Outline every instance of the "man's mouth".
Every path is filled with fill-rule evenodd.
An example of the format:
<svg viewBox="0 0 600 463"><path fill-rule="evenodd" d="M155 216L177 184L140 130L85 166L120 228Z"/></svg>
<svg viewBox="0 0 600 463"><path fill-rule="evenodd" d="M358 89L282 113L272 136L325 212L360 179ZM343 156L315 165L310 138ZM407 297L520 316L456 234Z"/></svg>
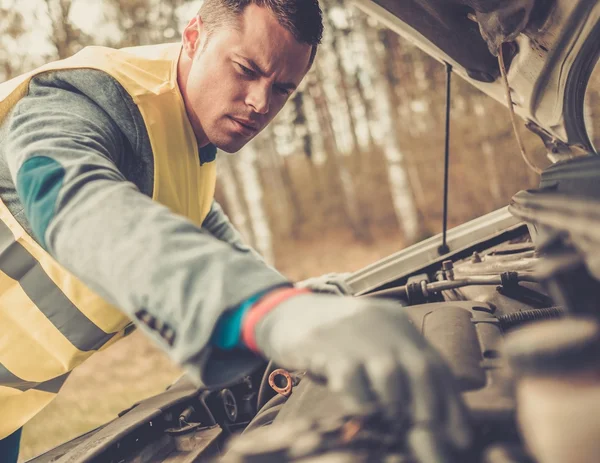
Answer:
<svg viewBox="0 0 600 463"><path fill-rule="evenodd" d="M234 123L240 130L238 131L253 133L258 131L258 124L255 122L244 119L237 118L233 117L230 116L230 118Z"/></svg>

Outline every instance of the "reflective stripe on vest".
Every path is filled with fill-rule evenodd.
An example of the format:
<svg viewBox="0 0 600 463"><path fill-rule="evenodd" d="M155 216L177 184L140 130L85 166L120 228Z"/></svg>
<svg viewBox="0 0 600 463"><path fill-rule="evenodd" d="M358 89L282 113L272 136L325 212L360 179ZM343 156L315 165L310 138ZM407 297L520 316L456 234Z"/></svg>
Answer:
<svg viewBox="0 0 600 463"><path fill-rule="evenodd" d="M53 399L71 371L95 352L112 344L123 337L124 328L131 322L125 315L102 299L61 266L26 233L4 204L0 202L0 439L9 435L24 424ZM177 84L176 73L180 44L172 44L116 50L102 47L88 47L70 58L50 64L0 85L0 124L19 100L26 94L30 78L47 71L86 68L102 70L117 80L129 94L138 107L146 125L154 157L154 176L153 199L200 226L210 209L214 193L216 174L214 161L200 165L197 145Z"/></svg>

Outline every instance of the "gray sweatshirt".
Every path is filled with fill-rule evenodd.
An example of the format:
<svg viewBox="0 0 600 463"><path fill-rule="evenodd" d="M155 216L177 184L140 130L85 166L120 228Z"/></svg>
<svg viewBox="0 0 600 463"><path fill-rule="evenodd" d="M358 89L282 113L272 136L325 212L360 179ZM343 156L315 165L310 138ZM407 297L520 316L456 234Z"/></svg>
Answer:
<svg viewBox="0 0 600 463"><path fill-rule="evenodd" d="M117 81L101 71L82 69L46 73L32 78L28 93L15 107L0 129L0 197L18 221L56 260L100 295L123 311L197 381L211 386L228 383L253 369L261 359L244 350L221 351L212 347L209 340L221 315L255 294L288 283L284 277L266 264L257 254L244 244L216 201L201 228L152 200L153 176L153 157L147 132L138 108ZM26 204L31 200L19 196L20 168L32 157L43 157L63 171L64 179L43 210ZM199 152L199 163L214 159L214 146ZM155 326L168 326L175 335L167 340Z"/></svg>

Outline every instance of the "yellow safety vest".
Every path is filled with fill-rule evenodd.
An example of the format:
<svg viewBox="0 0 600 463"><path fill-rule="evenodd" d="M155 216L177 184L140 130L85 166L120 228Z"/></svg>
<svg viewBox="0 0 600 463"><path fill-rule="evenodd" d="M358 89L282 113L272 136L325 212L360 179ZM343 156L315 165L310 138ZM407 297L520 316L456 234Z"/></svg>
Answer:
<svg viewBox="0 0 600 463"><path fill-rule="evenodd" d="M22 426L54 398L70 371L100 349L106 347L122 337L124 329L130 322L126 315L93 292L58 263L26 233L0 200L0 440ZM154 157L153 199L200 226L210 209L214 193L216 170L214 161L200 165L198 148L177 83L177 63L181 47L178 43L116 50L103 47L87 47L72 57L48 64L0 85L0 125L19 100L26 95L31 77L49 71L82 68L102 70L116 79L132 98L140 111L146 126Z"/></svg>

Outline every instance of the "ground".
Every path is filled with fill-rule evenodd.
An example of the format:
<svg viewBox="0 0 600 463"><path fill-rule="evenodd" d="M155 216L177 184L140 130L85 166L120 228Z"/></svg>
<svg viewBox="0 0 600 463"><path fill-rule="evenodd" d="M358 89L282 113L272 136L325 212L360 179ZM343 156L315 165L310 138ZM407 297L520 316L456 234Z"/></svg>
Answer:
<svg viewBox="0 0 600 463"><path fill-rule="evenodd" d="M24 461L113 419L118 412L138 401L160 392L182 374L181 370L138 332L95 355L82 365L70 376L57 398L29 423L25 426L21 448L20 461ZM357 242L349 232L343 231L323 237L317 241L290 241L285 247L286 253L279 252L276 263L279 270L295 280L330 272L356 270L402 248L401 237L394 227L377 237L371 244Z"/></svg>

